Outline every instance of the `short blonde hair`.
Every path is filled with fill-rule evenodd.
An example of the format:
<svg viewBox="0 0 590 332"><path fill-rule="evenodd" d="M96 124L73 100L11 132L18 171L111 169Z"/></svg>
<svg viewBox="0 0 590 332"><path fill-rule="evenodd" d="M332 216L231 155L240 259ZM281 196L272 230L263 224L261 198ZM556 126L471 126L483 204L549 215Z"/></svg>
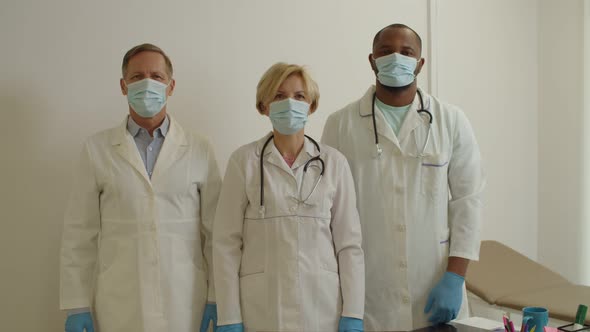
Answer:
<svg viewBox="0 0 590 332"><path fill-rule="evenodd" d="M320 94L317 83L313 80L305 67L299 65L280 62L270 67L263 75L257 86L256 101L256 107L260 113L263 113L261 106L272 102L281 84L291 75L298 75L302 78L307 98L311 99L310 110L312 113L318 108Z"/></svg>

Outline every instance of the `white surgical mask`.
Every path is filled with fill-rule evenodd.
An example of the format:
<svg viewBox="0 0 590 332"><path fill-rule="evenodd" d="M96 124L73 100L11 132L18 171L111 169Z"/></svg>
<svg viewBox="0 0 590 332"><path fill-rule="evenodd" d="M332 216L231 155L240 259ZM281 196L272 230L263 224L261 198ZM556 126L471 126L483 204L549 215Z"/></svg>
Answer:
<svg viewBox="0 0 590 332"><path fill-rule="evenodd" d="M167 95L166 91L169 85L163 83L149 78L147 78L133 83L127 84L127 96L128 102L132 109L139 115L144 118L151 118L161 111L166 104L167 100Z"/></svg>
<svg viewBox="0 0 590 332"><path fill-rule="evenodd" d="M269 117L275 130L284 135L292 135L304 128L307 121L310 105L308 103L289 98L280 101L272 102L270 105Z"/></svg>
<svg viewBox="0 0 590 332"><path fill-rule="evenodd" d="M377 78L381 84L391 87L402 87L410 85L415 79L415 71L417 66L418 60L415 58L396 53L391 54L374 59L377 70L378 68Z"/></svg>

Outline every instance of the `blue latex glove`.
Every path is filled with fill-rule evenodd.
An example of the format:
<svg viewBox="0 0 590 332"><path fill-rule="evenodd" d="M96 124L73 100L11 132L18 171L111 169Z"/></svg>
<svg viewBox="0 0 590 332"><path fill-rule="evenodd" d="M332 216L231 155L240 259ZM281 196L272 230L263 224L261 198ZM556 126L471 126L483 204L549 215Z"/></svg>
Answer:
<svg viewBox="0 0 590 332"><path fill-rule="evenodd" d="M338 332L364 332L363 321L363 320L355 318L347 317L341 317L339 323Z"/></svg>
<svg viewBox="0 0 590 332"><path fill-rule="evenodd" d="M94 332L92 317L88 311L84 313L74 314L68 317L65 323L65 332L84 332L84 330L87 332Z"/></svg>
<svg viewBox="0 0 590 332"><path fill-rule="evenodd" d="M217 311L216 304L206 304L203 314L202 322L201 323L200 332L207 332L207 330L209 326L211 321L213 321L213 332L217 332Z"/></svg>
<svg viewBox="0 0 590 332"><path fill-rule="evenodd" d="M424 310L425 315L432 310L432 315L427 319L434 324L445 323L455 319L460 309L462 301L464 277L451 272L446 272L430 293Z"/></svg>
<svg viewBox="0 0 590 332"><path fill-rule="evenodd" d="M243 323L239 323L237 324L232 324L228 325L218 326L217 331L218 332L244 332L244 327Z"/></svg>

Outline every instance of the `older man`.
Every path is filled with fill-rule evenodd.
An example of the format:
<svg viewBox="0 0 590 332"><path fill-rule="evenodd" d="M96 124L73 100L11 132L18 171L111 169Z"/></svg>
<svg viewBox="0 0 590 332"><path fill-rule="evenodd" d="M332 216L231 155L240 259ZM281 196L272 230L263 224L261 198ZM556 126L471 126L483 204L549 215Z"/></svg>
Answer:
<svg viewBox="0 0 590 332"><path fill-rule="evenodd" d="M212 148L204 138L186 131L167 112L166 104L175 87L171 61L161 49L151 44L142 44L131 49L124 55L120 85L122 93L128 97L129 113L119 126L101 132L89 138L84 144L71 197L65 217L61 254L61 309L69 311L65 329L70 332L94 331L94 324L103 332L157 331L194 332L202 321L205 328L216 316L214 302L215 297L212 279L211 230L221 182Z"/></svg>

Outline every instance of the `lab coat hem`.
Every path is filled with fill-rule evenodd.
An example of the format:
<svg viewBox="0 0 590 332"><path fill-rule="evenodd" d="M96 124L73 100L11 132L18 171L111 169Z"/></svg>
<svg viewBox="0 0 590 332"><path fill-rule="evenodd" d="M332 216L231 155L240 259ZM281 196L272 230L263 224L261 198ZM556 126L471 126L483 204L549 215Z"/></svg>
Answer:
<svg viewBox="0 0 590 332"><path fill-rule="evenodd" d="M219 320L217 323L217 325L218 327L226 325L239 324L243 323L243 320L239 319L232 319L234 320L229 320L223 321Z"/></svg>
<svg viewBox="0 0 590 332"><path fill-rule="evenodd" d="M479 259L479 255L470 253L462 252L452 251L449 253L449 257L457 257L467 259L471 261L478 261Z"/></svg>
<svg viewBox="0 0 590 332"><path fill-rule="evenodd" d="M65 311L75 309L86 308L90 308L91 306L89 301L87 300L76 300L72 301L62 301L60 304L60 310L64 310Z"/></svg>
<svg viewBox="0 0 590 332"><path fill-rule="evenodd" d="M347 312L343 312L341 315L341 317L345 317L354 318L362 320L364 319L364 314L358 314Z"/></svg>

